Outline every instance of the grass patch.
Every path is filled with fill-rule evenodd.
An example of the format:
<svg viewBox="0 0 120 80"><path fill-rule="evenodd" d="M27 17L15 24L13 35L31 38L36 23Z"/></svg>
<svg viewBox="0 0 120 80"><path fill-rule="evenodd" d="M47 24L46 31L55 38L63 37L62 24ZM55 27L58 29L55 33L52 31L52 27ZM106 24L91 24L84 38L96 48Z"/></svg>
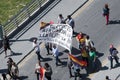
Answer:
<svg viewBox="0 0 120 80"><path fill-rule="evenodd" d="M15 15L22 9L23 9L24 6L25 8L26 4L27 4L32 1L30 0L0 0L0 22L2 25L6 23L9 19Z"/></svg>

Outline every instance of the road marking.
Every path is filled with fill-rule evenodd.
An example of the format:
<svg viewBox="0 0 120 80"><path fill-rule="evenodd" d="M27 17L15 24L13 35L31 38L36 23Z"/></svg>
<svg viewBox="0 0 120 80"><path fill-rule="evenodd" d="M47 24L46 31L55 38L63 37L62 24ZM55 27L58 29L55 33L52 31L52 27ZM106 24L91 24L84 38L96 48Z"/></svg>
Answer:
<svg viewBox="0 0 120 80"><path fill-rule="evenodd" d="M74 18L81 14L83 11L95 0L90 0L82 6L78 11L74 13L72 17Z"/></svg>

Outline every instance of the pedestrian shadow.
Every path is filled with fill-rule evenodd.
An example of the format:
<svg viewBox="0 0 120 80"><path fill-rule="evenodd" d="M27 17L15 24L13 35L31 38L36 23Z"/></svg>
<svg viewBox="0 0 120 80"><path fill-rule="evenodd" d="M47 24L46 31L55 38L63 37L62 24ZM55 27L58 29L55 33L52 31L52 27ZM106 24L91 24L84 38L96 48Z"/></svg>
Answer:
<svg viewBox="0 0 120 80"><path fill-rule="evenodd" d="M62 56L64 53L63 52L59 52L59 56Z"/></svg>
<svg viewBox="0 0 120 80"><path fill-rule="evenodd" d="M62 67L66 67L67 66L67 62L66 61L62 61Z"/></svg>
<svg viewBox="0 0 120 80"><path fill-rule="evenodd" d="M50 61L54 59L47 57L49 58L43 58L43 61L42 62Z"/></svg>
<svg viewBox="0 0 120 80"><path fill-rule="evenodd" d="M105 54L103 53L101 53L97 51L97 54L96 52L97 57L101 57Z"/></svg>
<svg viewBox="0 0 120 80"><path fill-rule="evenodd" d="M26 80L28 77L29 76L19 76L19 80Z"/></svg>
<svg viewBox="0 0 120 80"><path fill-rule="evenodd" d="M100 70L108 70L110 68L106 66L103 66L103 68L102 66Z"/></svg>
<svg viewBox="0 0 120 80"><path fill-rule="evenodd" d="M33 42L34 39L37 39L37 37L33 37L29 39L23 39L19 40L21 39L17 40L16 39L14 40L10 40L10 42L14 42L18 41L16 42L21 41L28 41Z"/></svg>
<svg viewBox="0 0 120 80"><path fill-rule="evenodd" d="M23 54L21 53L14 53L11 55L8 56L18 56Z"/></svg>
<svg viewBox="0 0 120 80"><path fill-rule="evenodd" d="M80 54L80 50L74 47L72 47L71 52L71 54L76 55Z"/></svg>
<svg viewBox="0 0 120 80"><path fill-rule="evenodd" d="M89 63L88 72L89 74L94 73L95 73L101 70L102 64L98 58L97 58L94 64L94 68L93 68L91 63Z"/></svg>
<svg viewBox="0 0 120 80"><path fill-rule="evenodd" d="M120 67L120 63L116 64L115 65L113 68L113 69L119 67Z"/></svg>
<svg viewBox="0 0 120 80"><path fill-rule="evenodd" d="M7 73L7 69L0 69L0 73Z"/></svg>
<svg viewBox="0 0 120 80"><path fill-rule="evenodd" d="M86 77L89 75L85 74L81 74L82 78L81 80L90 80L92 79Z"/></svg>
<svg viewBox="0 0 120 80"><path fill-rule="evenodd" d="M110 19L109 24L120 24L120 20L111 20Z"/></svg>

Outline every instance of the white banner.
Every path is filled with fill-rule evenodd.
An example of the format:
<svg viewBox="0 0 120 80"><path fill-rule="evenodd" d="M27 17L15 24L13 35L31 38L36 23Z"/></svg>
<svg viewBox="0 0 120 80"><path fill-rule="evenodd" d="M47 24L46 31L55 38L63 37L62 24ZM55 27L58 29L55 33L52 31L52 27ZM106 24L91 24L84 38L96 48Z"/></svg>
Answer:
<svg viewBox="0 0 120 80"><path fill-rule="evenodd" d="M73 32L71 27L67 24L51 24L45 27L40 29L40 39L39 37L40 42L47 42L54 43L63 47L69 50L70 50L70 48L72 44L72 32Z"/></svg>

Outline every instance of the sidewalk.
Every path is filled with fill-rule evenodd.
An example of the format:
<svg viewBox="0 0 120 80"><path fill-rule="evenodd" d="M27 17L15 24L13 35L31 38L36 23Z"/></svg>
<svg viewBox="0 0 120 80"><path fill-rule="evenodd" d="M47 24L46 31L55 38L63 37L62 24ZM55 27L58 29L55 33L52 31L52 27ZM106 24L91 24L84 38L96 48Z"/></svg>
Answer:
<svg viewBox="0 0 120 80"><path fill-rule="evenodd" d="M114 68L113 69L109 69L110 65L110 63L107 59L106 62L102 67L99 72L95 73L88 77L92 78L90 79L93 80L105 80L105 77L108 76L110 76L108 77L112 80L120 80L120 67L120 63L118 67L117 65L116 67L116 63L114 60L113 63ZM120 52L118 55L120 59L120 57ZM119 64L120 62L120 61L119 59Z"/></svg>
<svg viewBox="0 0 120 80"><path fill-rule="evenodd" d="M13 42L14 43L10 46L11 48L15 53L15 55L11 56L10 56L17 64L21 62L23 58L24 59L30 52L31 54L32 48L33 50L32 45L32 41L34 38L38 38L39 34L39 24L41 21L50 22L51 20L55 22L56 23L57 18L60 13L63 14L63 15L66 19L67 15L68 15L72 14L86 2L88 1L86 0L75 0L77 1L71 0L56 0L56 2L50 6L49 6L47 10L44 11L48 11L50 12L45 12L41 14L36 18L29 24L28 24L24 30L22 30L20 34L15 36L13 39L11 39ZM7 59L9 58L4 58L5 55L3 51L0 55L0 73L4 72L4 71L7 67ZM10 55L10 51L8 49L8 55ZM37 22L37 23L34 22L38 21ZM69 11L68 9L69 7ZM75 6L72 6L73 5Z"/></svg>

